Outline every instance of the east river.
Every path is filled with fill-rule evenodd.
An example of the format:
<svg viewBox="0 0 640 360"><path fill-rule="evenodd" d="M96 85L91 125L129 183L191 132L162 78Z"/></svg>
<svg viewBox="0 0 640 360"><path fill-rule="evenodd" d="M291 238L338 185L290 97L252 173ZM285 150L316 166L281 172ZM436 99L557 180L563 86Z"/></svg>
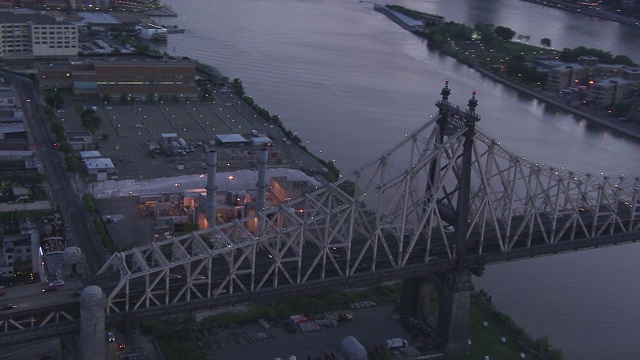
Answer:
<svg viewBox="0 0 640 360"><path fill-rule="evenodd" d="M447 57L427 50L424 40L411 34L373 10L373 2L350 0L166 0L167 4L180 15L176 18L158 18L157 22L185 29L184 34L171 34L164 51L175 56L188 56L216 67L228 77L242 79L246 92L260 105L281 116L286 127L297 133L310 150L327 160L334 160L342 172L349 172L385 150L436 112L434 104L446 79L450 79L451 101L464 106L475 88L479 102L480 127L518 154L537 161L587 172L634 176L640 175L640 144L497 83ZM638 280L640 245L634 244L490 266L483 277L474 280L475 285L490 292L497 307L509 315L533 337L548 336L552 345L564 349L566 359L628 359L637 357L640 331L640 284ZM530 44L539 46L541 38L549 38L554 48L592 47L627 56L640 64L640 28L570 13L518 0L397 0L394 4L445 16L447 20L473 25L478 22L511 27L517 34L530 35Z"/></svg>

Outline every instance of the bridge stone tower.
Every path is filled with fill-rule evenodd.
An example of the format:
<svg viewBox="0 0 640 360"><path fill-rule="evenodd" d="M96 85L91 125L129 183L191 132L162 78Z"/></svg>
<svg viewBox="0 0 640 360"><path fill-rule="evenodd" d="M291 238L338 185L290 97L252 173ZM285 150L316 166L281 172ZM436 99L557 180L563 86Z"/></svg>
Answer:
<svg viewBox="0 0 640 360"><path fill-rule="evenodd" d="M105 358L106 350L105 339L105 310L107 302L106 297L101 288L94 285L92 285L85 288L82 292L80 298L81 302L80 311L80 330L79 359L93 359L100 360Z"/></svg>
<svg viewBox="0 0 640 360"><path fill-rule="evenodd" d="M431 275L426 277L408 279L404 281L399 306L399 312L405 316L410 316L421 321L425 321L429 314L429 306L436 296L440 306L436 326L435 342L438 347L445 350L450 354L458 354L465 353L468 348L470 299L472 288L470 271Z"/></svg>

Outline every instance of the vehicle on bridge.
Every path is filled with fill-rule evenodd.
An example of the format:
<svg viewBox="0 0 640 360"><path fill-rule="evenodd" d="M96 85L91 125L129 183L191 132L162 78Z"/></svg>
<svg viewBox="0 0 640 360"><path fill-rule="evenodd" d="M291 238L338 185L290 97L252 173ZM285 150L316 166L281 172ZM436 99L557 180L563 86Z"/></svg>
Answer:
<svg viewBox="0 0 640 360"><path fill-rule="evenodd" d="M56 280L49 282L49 286L55 286L60 287L58 286L63 286L65 285L65 281L63 280Z"/></svg>
<svg viewBox="0 0 640 360"><path fill-rule="evenodd" d="M393 339L388 339L386 342L386 348L390 350L400 348L407 347L409 346L407 340L400 338L391 338Z"/></svg>
<svg viewBox="0 0 640 360"><path fill-rule="evenodd" d="M42 292L46 292L57 291L58 289L58 287L57 286L53 284L49 284L49 285L43 288L42 291Z"/></svg>
<svg viewBox="0 0 640 360"><path fill-rule="evenodd" d="M18 307L19 306L15 304L11 304L10 303L6 304L3 304L0 308L0 310L10 310L14 309Z"/></svg>

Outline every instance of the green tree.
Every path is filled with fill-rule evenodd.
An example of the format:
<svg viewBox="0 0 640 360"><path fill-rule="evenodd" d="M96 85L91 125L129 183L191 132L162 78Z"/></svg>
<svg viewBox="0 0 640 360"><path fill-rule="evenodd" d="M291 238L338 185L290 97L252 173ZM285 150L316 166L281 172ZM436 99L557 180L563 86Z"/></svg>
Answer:
<svg viewBox="0 0 640 360"><path fill-rule="evenodd" d="M126 104L129 103L129 95L125 93L122 93L119 99L122 104Z"/></svg>
<svg viewBox="0 0 640 360"><path fill-rule="evenodd" d="M103 104L107 104L111 103L112 99L111 95L107 93L106 93L102 95L102 100Z"/></svg>
<svg viewBox="0 0 640 360"><path fill-rule="evenodd" d="M479 37L480 37L481 42L488 45L494 43L495 39L494 26L491 24L486 24L478 22L475 26L474 29Z"/></svg>
<svg viewBox="0 0 640 360"><path fill-rule="evenodd" d="M240 97L244 97L245 96L245 92L241 81L239 78L234 78L233 83L235 91L235 94Z"/></svg>
<svg viewBox="0 0 640 360"><path fill-rule="evenodd" d="M51 93L47 95L46 95L44 100L46 104L54 108L58 109L62 107L64 103L64 98L62 94L58 91L55 91Z"/></svg>
<svg viewBox="0 0 640 360"><path fill-rule="evenodd" d="M637 66L632 59L625 55L618 55L613 58L613 63L616 64L621 65L625 65L635 67Z"/></svg>
<svg viewBox="0 0 640 360"><path fill-rule="evenodd" d="M431 49L440 49L443 45L445 42L445 38L440 34L436 31L432 31L427 34L427 46Z"/></svg>
<svg viewBox="0 0 640 360"><path fill-rule="evenodd" d="M472 40L473 33L473 29L463 24L458 24L448 28L449 36L448 36L451 40L458 41L467 41Z"/></svg>
<svg viewBox="0 0 640 360"><path fill-rule="evenodd" d="M247 105L249 105L251 107L256 104L251 96L244 96L243 99Z"/></svg>
<svg viewBox="0 0 640 360"><path fill-rule="evenodd" d="M505 41L511 41L515 35L517 33L510 28L501 26L497 26L494 31L496 35L500 38Z"/></svg>
<svg viewBox="0 0 640 360"><path fill-rule="evenodd" d="M92 115L87 115L82 117L81 119L81 123L83 127L93 132L97 131L100 127L101 122L101 118L94 114L90 114Z"/></svg>
<svg viewBox="0 0 640 360"><path fill-rule="evenodd" d="M67 142L63 142L65 143L61 143L58 147L59 151L66 155L69 155L73 153L73 149L71 145Z"/></svg>
<svg viewBox="0 0 640 360"><path fill-rule="evenodd" d="M52 132L55 136L58 141L62 140L64 137L64 130L63 126L59 123L58 122L55 122L51 123L51 130Z"/></svg>
<svg viewBox="0 0 640 360"><path fill-rule="evenodd" d="M548 38L544 38L540 40L541 45L542 45L546 47L551 47L551 40Z"/></svg>
<svg viewBox="0 0 640 360"><path fill-rule="evenodd" d="M75 157L72 155L66 155L64 158L65 163L67 171L71 172L75 172L78 170L77 165L77 163Z"/></svg>

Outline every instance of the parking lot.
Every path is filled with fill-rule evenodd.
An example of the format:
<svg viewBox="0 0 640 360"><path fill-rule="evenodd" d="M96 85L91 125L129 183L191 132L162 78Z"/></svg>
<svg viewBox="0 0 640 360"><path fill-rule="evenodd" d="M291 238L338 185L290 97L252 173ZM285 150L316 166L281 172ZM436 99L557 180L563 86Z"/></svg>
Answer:
<svg viewBox="0 0 640 360"><path fill-rule="evenodd" d="M93 135L93 143L85 150L98 150L103 157L111 158L118 172L109 178L116 179L143 179L205 173L205 146L213 142L217 135L228 134L239 134L247 139L251 138L252 132L266 135L272 139L272 144L268 167L303 167L309 171L318 172L322 170L320 165L308 155L286 140L280 130L262 119L247 105L231 93L218 90L215 94L216 102L162 100L154 103L140 102L129 104L123 104L116 100L109 104L93 104L97 114L101 119L101 129ZM255 157L256 149L248 145L243 147L225 147L217 146L219 170L255 169ZM69 100L63 109L57 111L56 116L66 131L84 131L77 111L92 104L84 100ZM191 145L192 151L170 155L154 155L149 151L150 145L162 143L161 134L174 133Z"/></svg>
<svg viewBox="0 0 640 360"><path fill-rule="evenodd" d="M295 333L291 333L285 329L282 323L270 322L270 331L266 331L257 323L240 327L221 330L210 330L204 340L212 354L214 359L257 359L272 360L277 358L288 359L292 354L299 359L315 359L319 357L324 359L325 354L330 354L339 350L342 339L348 336L354 336L365 348L372 350L376 347L381 348L388 338L400 337L408 340L410 346L412 345L410 334L405 330L397 316L392 305L370 307L353 311L353 320L338 322L337 327L329 327L319 331L311 332L302 332L299 327Z"/></svg>

